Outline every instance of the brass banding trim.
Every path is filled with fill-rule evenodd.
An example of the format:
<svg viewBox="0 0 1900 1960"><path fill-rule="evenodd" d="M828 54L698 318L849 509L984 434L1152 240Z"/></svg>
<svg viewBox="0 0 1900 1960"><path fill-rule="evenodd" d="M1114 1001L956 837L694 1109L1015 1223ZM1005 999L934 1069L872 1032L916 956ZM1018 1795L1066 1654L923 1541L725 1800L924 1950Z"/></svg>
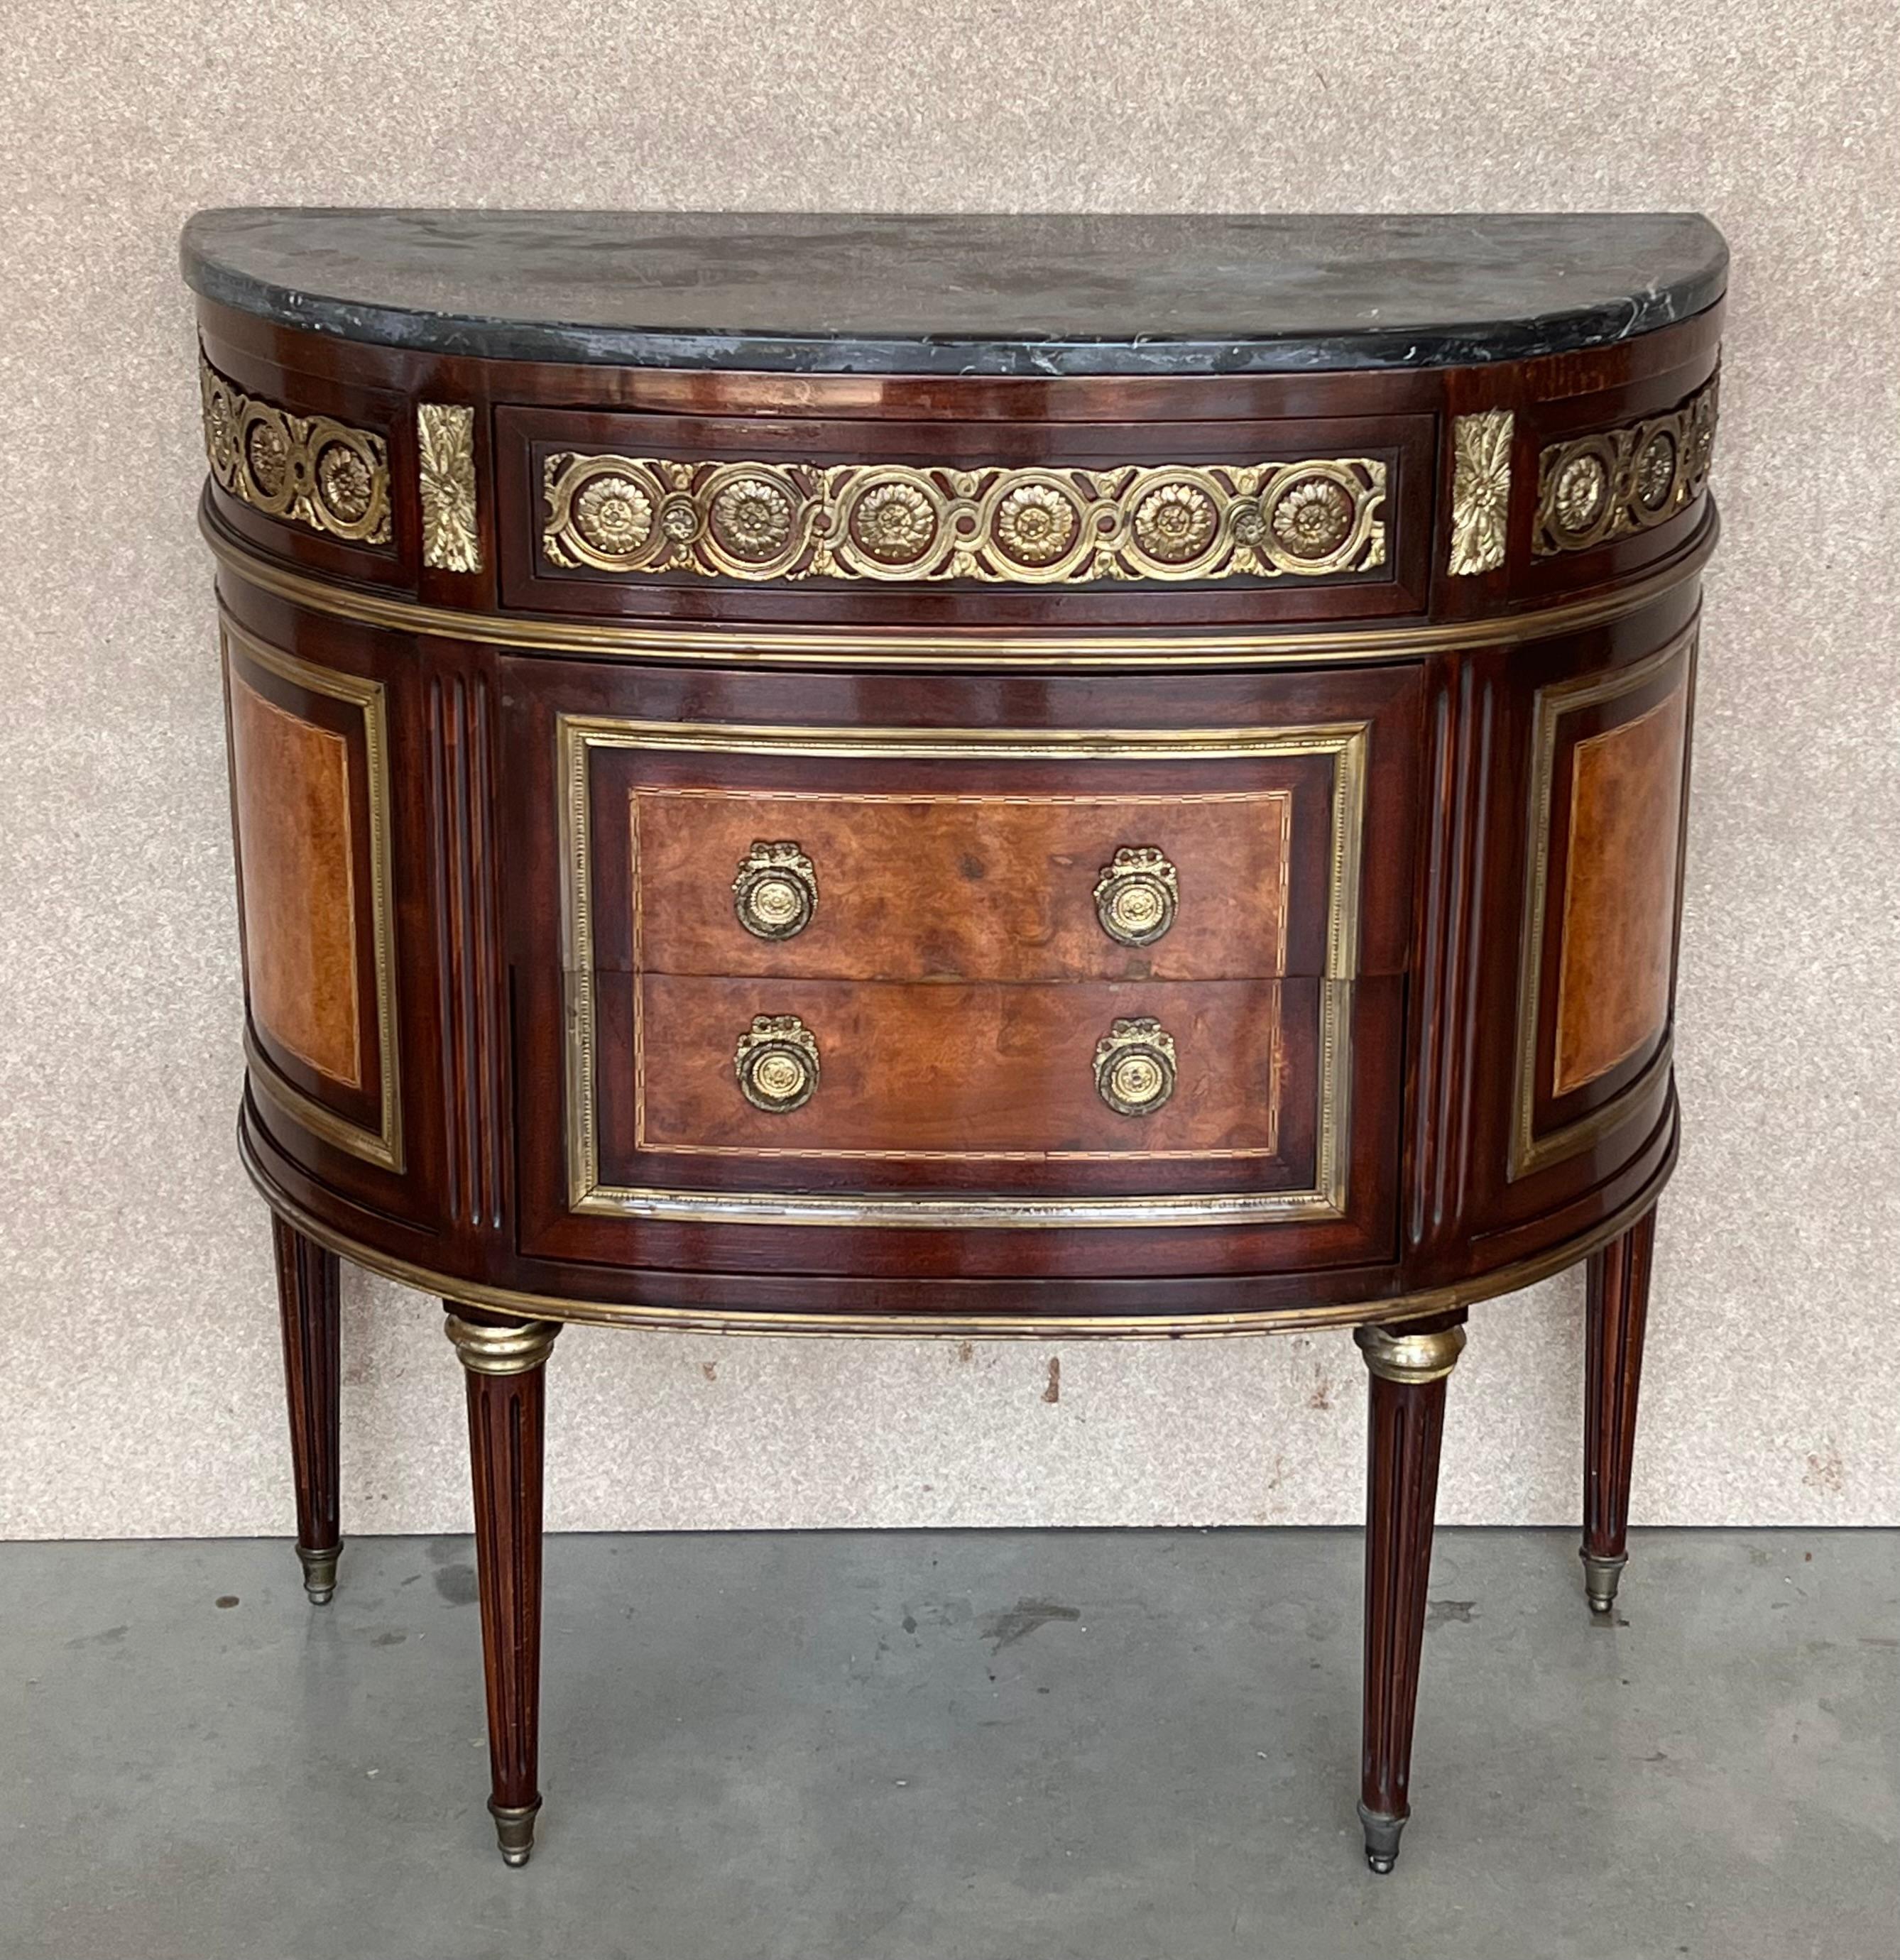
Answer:
<svg viewBox="0 0 1900 1960"><path fill-rule="evenodd" d="M1603 623L1652 603L1696 574L1714 550L1719 527L1713 504L1697 536L1670 558L1642 577L1609 592L1498 618L1393 626L1378 622L1316 629L1239 627L1224 631L1154 633L1125 628L1080 633L983 631L961 635L916 629L790 628L737 620L711 627L465 612L333 583L288 569L241 543L219 523L207 497L200 508L200 528L212 551L229 571L260 591L306 609L393 632L501 646L517 651L739 665L877 666L953 669L989 664L1035 669L1250 667L1326 659L1370 662L1524 643Z"/></svg>
<svg viewBox="0 0 1900 1960"><path fill-rule="evenodd" d="M712 1223L869 1227L910 1230L963 1227L1007 1230L1173 1226L1196 1228L1283 1220L1329 1220L1345 1216L1351 1077L1351 984L1357 975L1361 856L1370 730L1370 723L1179 729L904 728L642 721L625 717L558 716L563 969L570 989L566 1029L565 1140L569 1208L574 1213ZM603 1183L596 1116L596 1004L592 909L591 755L615 749L816 756L1026 760L1201 760L1316 754L1332 761L1326 972L1319 992L1319 1048L1313 1182L1305 1188L1106 1197L1024 1197L689 1189Z"/></svg>
<svg viewBox="0 0 1900 1960"><path fill-rule="evenodd" d="M456 1349L464 1369L471 1373L501 1376L529 1373L545 1365L561 1327L559 1321L537 1320L506 1326L468 1321L451 1312L444 1321L444 1332Z"/></svg>
<svg viewBox="0 0 1900 1960"><path fill-rule="evenodd" d="M510 1289L434 1271L356 1241L305 1209L273 1182L259 1161L240 1112L237 1134L240 1159L253 1182L273 1211L307 1237L371 1272L451 1303L562 1322L620 1325L679 1332L786 1338L1192 1338L1265 1334L1363 1323L1386 1325L1436 1315L1527 1287L1578 1262L1623 1233L1653 1208L1676 1163L1679 1130L1672 1106L1669 1148L1656 1173L1636 1195L1590 1230L1558 1246L1473 1278L1384 1300L1232 1313L1166 1316L826 1315L745 1309L702 1309L574 1299Z"/></svg>

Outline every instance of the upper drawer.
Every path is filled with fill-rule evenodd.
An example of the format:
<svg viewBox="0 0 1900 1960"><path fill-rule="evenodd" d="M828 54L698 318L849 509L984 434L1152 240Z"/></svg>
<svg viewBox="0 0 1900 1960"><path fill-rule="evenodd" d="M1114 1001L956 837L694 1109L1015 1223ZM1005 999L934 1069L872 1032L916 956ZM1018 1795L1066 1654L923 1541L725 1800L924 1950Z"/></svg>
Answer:
<svg viewBox="0 0 1900 1960"><path fill-rule="evenodd" d="M682 784L628 784L636 966L653 973L823 977L851 980L1042 982L1262 978L1324 970L1337 752L1275 754L1262 752L1248 786L1209 790L1187 777L1173 792L1009 791L993 794L868 788L849 793Z"/></svg>
<svg viewBox="0 0 1900 1960"><path fill-rule="evenodd" d="M1428 415L1212 423L845 422L795 418L714 418L500 406L495 414L502 604L543 612L613 614L706 609L757 617L973 621L1060 616L1289 619L1380 617L1421 610L1427 581L1434 422Z"/></svg>
<svg viewBox="0 0 1900 1960"><path fill-rule="evenodd" d="M893 730L669 724L588 715L563 718L558 729L570 889L586 897L568 934L567 964L587 972L934 982L1054 982L1352 977L1403 969L1416 680L1408 673L1354 689L1357 698L1385 698L1371 717L1198 730ZM1379 845L1367 876L1367 836Z"/></svg>

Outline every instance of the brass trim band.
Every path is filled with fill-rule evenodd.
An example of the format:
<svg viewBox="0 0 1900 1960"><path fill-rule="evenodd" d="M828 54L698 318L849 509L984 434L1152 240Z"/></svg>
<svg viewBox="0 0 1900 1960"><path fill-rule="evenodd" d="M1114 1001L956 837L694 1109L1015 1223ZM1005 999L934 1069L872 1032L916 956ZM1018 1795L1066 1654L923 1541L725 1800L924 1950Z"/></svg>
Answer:
<svg viewBox="0 0 1900 1960"><path fill-rule="evenodd" d="M867 1227L908 1230L960 1227L1022 1230L1172 1226L1197 1228L1291 1219L1329 1220L1345 1216L1352 1074L1351 982L1357 978L1370 723L1160 730L880 727L644 721L629 718L561 715L557 718L564 973L568 976L566 1154L570 1211L582 1214L718 1223ZM1075 760L1195 760L1316 754L1332 760L1325 981L1319 990L1319 1061L1312 1183L1303 1189L1096 1197L1021 1197L671 1188L603 1183L597 1125L595 963L592 907L591 755L615 749L812 756Z"/></svg>
<svg viewBox="0 0 1900 1960"><path fill-rule="evenodd" d="M330 583L288 568L238 541L218 520L207 492L200 509L200 529L214 555L228 571L260 591L301 607L383 630L504 647L516 652L568 653L628 660L701 662L738 666L877 666L957 669L988 665L1036 670L1251 667L1326 659L1375 662L1535 641L1609 622L1655 602L1697 574L1714 549L1720 527L1713 504L1696 536L1654 570L1611 592L1491 619L1392 625L1376 621L1325 628L1238 627L1223 632L1149 632L1121 627L1080 633L778 627L738 621L710 626L466 612Z"/></svg>
<svg viewBox="0 0 1900 1960"><path fill-rule="evenodd" d="M1466 1343L1466 1329L1461 1325L1424 1333L1375 1325L1363 1325L1355 1328L1354 1338L1369 1371L1377 1377L1408 1386L1424 1385L1449 1376Z"/></svg>
<svg viewBox="0 0 1900 1960"><path fill-rule="evenodd" d="M445 1318L444 1333L454 1347L464 1369L471 1373L498 1377L530 1373L545 1365L561 1328L559 1322L539 1320L503 1326L466 1320L451 1312Z"/></svg>
<svg viewBox="0 0 1900 1960"><path fill-rule="evenodd" d="M1675 1166L1680 1131L1672 1100L1669 1146L1655 1174L1634 1197L1590 1230L1558 1246L1473 1278L1387 1299L1241 1312L1163 1316L826 1315L745 1309L694 1309L578 1300L498 1287L433 1271L357 1241L306 1210L271 1179L256 1157L241 1109L237 1138L240 1161L256 1189L275 1213L310 1239L367 1271L451 1303L560 1322L632 1326L689 1332L781 1338L851 1338L1049 1340L1062 1338L1178 1339L1271 1334L1318 1327L1384 1325L1432 1316L1524 1288L1574 1265L1620 1235L1651 1209Z"/></svg>

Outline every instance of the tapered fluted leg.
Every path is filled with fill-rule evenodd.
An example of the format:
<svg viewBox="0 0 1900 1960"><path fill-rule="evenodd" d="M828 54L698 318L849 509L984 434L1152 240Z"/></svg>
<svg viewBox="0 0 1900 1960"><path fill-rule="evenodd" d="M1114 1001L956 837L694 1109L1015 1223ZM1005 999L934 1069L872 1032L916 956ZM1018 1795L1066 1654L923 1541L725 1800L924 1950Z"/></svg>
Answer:
<svg viewBox="0 0 1900 1960"><path fill-rule="evenodd" d="M1611 1612L1627 1555L1626 1537L1637 1414L1656 1216L1652 1210L1588 1260L1585 1404L1585 1462L1582 1558L1590 1609L1602 1615Z"/></svg>
<svg viewBox="0 0 1900 1960"><path fill-rule="evenodd" d="M307 1595L313 1604L326 1604L333 1595L340 1550L339 1446L340 1389L339 1270L337 1257L283 1220L273 1217L272 1228L281 1317L298 1529L297 1550Z"/></svg>
<svg viewBox="0 0 1900 1960"><path fill-rule="evenodd" d="M1359 1809L1368 1864L1375 1873L1389 1873L1396 1860L1401 1832L1409 1815L1408 1781L1427 1598L1446 1382L1466 1340L1462 1326L1440 1319L1418 1328L1361 1327L1354 1334L1370 1372L1369 1480L1367 1536L1362 1783Z"/></svg>
<svg viewBox="0 0 1900 1960"><path fill-rule="evenodd" d="M492 1773L491 1809L503 1858L511 1867L525 1865L531 1854L539 1808L537 1744L541 1611L544 1366L559 1328L555 1323L505 1321L451 1308L446 1328L466 1371L476 1551Z"/></svg>

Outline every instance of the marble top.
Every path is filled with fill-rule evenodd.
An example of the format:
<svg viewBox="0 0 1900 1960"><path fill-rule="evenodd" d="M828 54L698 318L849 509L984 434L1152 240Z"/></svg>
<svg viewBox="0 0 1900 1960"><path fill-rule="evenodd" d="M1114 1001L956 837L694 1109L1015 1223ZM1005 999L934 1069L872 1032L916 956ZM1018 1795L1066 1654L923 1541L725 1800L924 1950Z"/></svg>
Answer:
<svg viewBox="0 0 1900 1960"><path fill-rule="evenodd" d="M1695 214L1354 215L914 215L253 208L202 211L186 224L180 248L186 279L206 298L275 322L393 347L494 358L802 372L1039 375L1229 374L1468 364L1611 345L1700 312L1723 291L1727 248L1714 226Z"/></svg>

